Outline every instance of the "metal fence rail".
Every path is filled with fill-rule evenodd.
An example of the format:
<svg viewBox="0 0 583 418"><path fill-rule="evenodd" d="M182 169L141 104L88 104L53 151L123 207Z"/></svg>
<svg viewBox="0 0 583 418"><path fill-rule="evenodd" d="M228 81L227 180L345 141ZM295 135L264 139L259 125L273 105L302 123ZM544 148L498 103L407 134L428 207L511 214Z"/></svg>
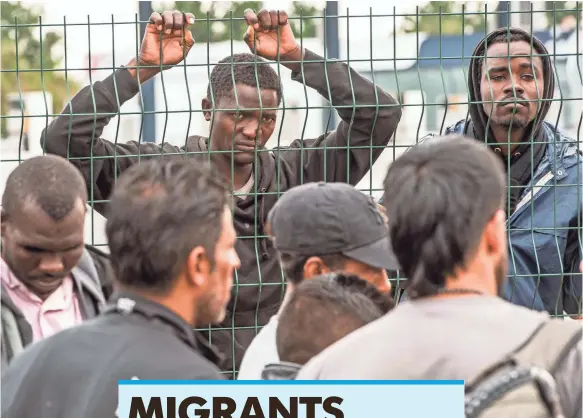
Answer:
<svg viewBox="0 0 583 418"><path fill-rule="evenodd" d="M338 61L344 62L398 99L403 115L397 131L373 167L356 186L364 192L380 198L383 178L389 163L428 133L443 134L448 127L469 116L469 105L486 103L469 99L468 68L476 43L493 29L501 16L510 22L516 14L528 21L528 30L547 44L555 75L555 96L538 100L537 107L545 101L552 103L547 121L576 142L577 152L581 153L582 87L581 2L572 9L557 4L538 9L532 3L528 10L489 10L486 3L476 10L426 12L418 7L413 13L394 9L392 13L352 14L348 8L337 16L326 16L324 11L308 16L290 16L296 34L302 35L307 21L316 24L323 36L298 39L302 46L322 55L326 64L330 62L330 44L341 52ZM136 56L141 38L140 25L148 22L136 15L134 20L94 22L89 15L86 22L46 22L40 17L26 20L16 15L2 21L2 131L4 139L1 143L2 190L7 173L17 164L30 156L42 153L41 133L71 100L81 87L103 79ZM209 131L200 102L205 95L211 70L223 56L249 51L242 41L243 33L238 33L243 18L230 13L221 18L207 16L194 24L205 27L210 40L214 25L226 25L229 41L196 44L184 61L147 82L153 85L153 96L143 95L144 83L138 94L113 114L98 112L67 113L64 118L87 116L97 120L105 116L112 119L100 136L116 144L133 141L184 146L192 134L207 136ZM371 103L333 106L329 98L290 80L290 71L276 60L271 65L282 79L283 93L278 112L277 124L264 152L276 152L296 139L313 138L333 129L339 120L337 110L348 109L354 112ZM578 231L579 253L582 249L580 215L577 224L568 227L536 225L510 227L509 233L529 232L536 247L535 233L554 235L555 248L538 248L537 251L561 252L565 237L573 227ZM94 210L88 218L87 241L98 246L106 245L103 229L104 219ZM90 170L101 160L115 160L116 167L125 158L144 158L142 154L103 156L83 155L76 155L69 146L66 156L73 162L89 161ZM568 269L560 264L556 271L548 272L541 266L533 273L541 279L551 276L563 281ZM283 288L283 278L265 283L260 273L256 283L236 283L239 288L277 286ZM265 237L262 226L256 221L249 235L240 235L241 240L255 240L256 246ZM327 39L326 26L335 19L343 30L343 39ZM566 187L581 200L583 184L580 174L576 183L549 187ZM423 23L433 17L437 22L438 32L423 33ZM90 205L106 204L108 196L96 196L90 185ZM282 193L253 189L250 193L255 200ZM403 18L418 29L404 34L397 23ZM574 26L570 33L562 27L564 16L575 16ZM565 206L555 199L553 213L555 221ZM147 117L154 117L155 127L144 130ZM450 26L459 20L459 32L451 33ZM545 16L551 24L545 28L538 24ZM402 278L398 275L392 278L397 289ZM371 163L374 146L368 144L369 153ZM255 330L263 324L256 324L244 328ZM467 27L474 17L481 22ZM86 40L86 52L78 46ZM238 288L233 295L237 307ZM538 208L532 203L529 210L534 212ZM513 279L520 280L521 274L514 274ZM376 112L384 106L376 103ZM260 112L271 109L260 106Z"/></svg>

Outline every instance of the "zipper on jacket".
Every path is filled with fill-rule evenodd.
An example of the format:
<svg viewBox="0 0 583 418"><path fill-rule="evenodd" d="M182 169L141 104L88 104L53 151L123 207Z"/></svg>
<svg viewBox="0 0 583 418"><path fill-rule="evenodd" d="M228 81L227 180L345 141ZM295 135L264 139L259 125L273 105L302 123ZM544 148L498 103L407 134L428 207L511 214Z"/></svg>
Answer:
<svg viewBox="0 0 583 418"><path fill-rule="evenodd" d="M260 233L262 237L260 240L260 244L262 252L261 259L262 261L266 261L269 257L268 252L267 239L265 232L264 224L266 219L265 214L265 196L262 196L261 203L261 207L260 216L261 220L260 229ZM260 192L265 194L266 188L260 188Z"/></svg>
<svg viewBox="0 0 583 418"><path fill-rule="evenodd" d="M528 189L523 197L518 204L513 214L508 218L507 223L512 219L516 218L522 208L535 199L544 192L543 188L554 178L554 174L550 171L538 180L532 188Z"/></svg>

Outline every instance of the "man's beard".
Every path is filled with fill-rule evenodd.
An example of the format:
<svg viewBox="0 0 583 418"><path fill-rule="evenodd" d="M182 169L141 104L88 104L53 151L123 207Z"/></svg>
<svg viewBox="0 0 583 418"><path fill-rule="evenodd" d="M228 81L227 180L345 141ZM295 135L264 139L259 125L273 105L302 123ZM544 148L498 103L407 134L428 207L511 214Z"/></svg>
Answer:
<svg viewBox="0 0 583 418"><path fill-rule="evenodd" d="M510 119L505 119L499 122L499 125L506 128L511 130L512 131L519 130L525 128L527 124L522 121L515 118L508 118Z"/></svg>
<svg viewBox="0 0 583 418"><path fill-rule="evenodd" d="M502 298L504 293L504 288L506 280L507 261L502 257L495 267L494 271L497 289L497 295Z"/></svg>
<svg viewBox="0 0 583 418"><path fill-rule="evenodd" d="M226 306L222 306L218 300L213 292L209 292L197 302L197 306L195 308L197 326L205 327L211 325L218 325L226 318Z"/></svg>

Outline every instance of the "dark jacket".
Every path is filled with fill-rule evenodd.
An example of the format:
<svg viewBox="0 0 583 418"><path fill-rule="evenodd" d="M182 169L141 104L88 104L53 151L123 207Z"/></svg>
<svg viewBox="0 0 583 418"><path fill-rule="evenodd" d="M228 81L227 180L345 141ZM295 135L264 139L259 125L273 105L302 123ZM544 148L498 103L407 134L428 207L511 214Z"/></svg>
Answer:
<svg viewBox="0 0 583 418"><path fill-rule="evenodd" d="M1 417L6 418L40 417L47 418L105 418L115 417L118 398L118 381L134 379L147 380L220 380L219 370L214 363L218 358L216 353L187 323L165 307L131 294L120 294L112 302L103 314L79 326L67 329L31 346L14 359L2 376L1 407Z"/></svg>
<svg viewBox="0 0 583 418"><path fill-rule="evenodd" d="M284 291L283 286L284 281L274 248L265 236L264 223L268 213L281 193L299 184L317 181L358 183L369 170L393 135L401 116L401 108L394 98L348 67L344 62L328 62L326 70L323 62L306 62L324 59L306 50L303 74L292 73L293 79L315 89L326 98L330 97L342 120L336 130L313 139L295 140L290 146L259 153L259 167L255 168L258 180L256 184L257 195L236 202L234 221L238 237L236 248L241 260L241 266L236 273L234 289L228 310L236 315L229 315L220 328L212 331L212 342L222 350L226 357L225 370L231 370L239 365L244 351L256 334L257 327L264 325L279 308ZM66 157L84 158L70 160L81 170L86 180L91 199L95 201L94 208L106 216L106 201L110 196L116 176L138 161L138 155L143 159L170 153L175 155L198 154L208 157L207 138L194 136L187 139L185 146L179 147L166 143L162 145L132 141L125 143L113 143L99 137L110 119L119 112L119 106L139 92L139 85L126 69L121 69L103 81L84 88L73 98L71 104L47 127L40 140L46 152ZM246 327L237 331L234 343L232 333L234 327Z"/></svg>
<svg viewBox="0 0 583 418"><path fill-rule="evenodd" d="M112 272L106 255L91 246L87 246L77 266L72 270L71 275L73 279L74 289L79 301L80 310L84 319L93 318L103 310L111 290ZM1 356L3 369L9 362L33 341L32 327L19 309L13 302L2 286L1 300L1 321L2 325Z"/></svg>

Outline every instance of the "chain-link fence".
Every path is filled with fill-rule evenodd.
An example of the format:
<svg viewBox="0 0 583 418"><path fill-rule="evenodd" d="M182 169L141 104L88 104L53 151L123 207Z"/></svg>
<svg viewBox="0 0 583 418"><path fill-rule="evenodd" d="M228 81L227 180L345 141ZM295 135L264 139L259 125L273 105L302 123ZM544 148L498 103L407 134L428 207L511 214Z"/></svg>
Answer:
<svg viewBox="0 0 583 418"><path fill-rule="evenodd" d="M272 249L263 227L266 213L277 197L289 187L307 181L345 181L380 200L384 175L390 162L429 134L462 133L493 144L486 109L496 107L500 78L514 77L510 49L503 54L504 64L494 72L474 50L484 36L504 24L519 25L549 51L541 52L534 41L529 41L528 68L516 80L532 79L535 97L515 86L508 95L523 101L524 108L535 109L531 124L544 117L546 123L526 141L532 149L544 143L542 152L518 151L527 155L528 187L522 187L509 216L509 274L520 289L523 278L545 288L551 279L564 284L560 296L532 289L533 306L556 315L581 314L580 278L577 261L581 259L581 211L582 193L580 136L582 117L581 3L558 2L496 9L484 4L435 3L405 11L355 13L345 9L335 16L312 7L308 16L300 9L288 16L298 43L308 51L299 61L270 60L271 73L254 57L218 64L224 57L251 52L242 37L247 26L243 17L228 11L222 15L197 16L195 37L217 42L196 42L185 60L170 68L141 84L128 79L126 66L138 53L145 23L142 18L93 22L89 15L86 22L47 22L14 5L2 17L2 189L8 172L22 160L44 152L60 154L78 166L87 178L91 207L87 221L86 242L106 247L103 215L115 177L130 165L157 154L232 155L237 149L237 123L244 123L248 116L257 120L254 128L266 147L242 148L254 168L244 177L236 170L237 157L223 159L237 200L239 241L247 241L243 272L238 272L230 310L240 312L210 334L231 337L235 328L248 333L228 348L234 370L247 343L276 311L284 293L284 279L277 268L264 269ZM237 86L235 98L228 109L218 106L228 80ZM219 84L206 91L216 65L226 67ZM511 167L516 162L509 156L506 160L510 196L515 185ZM277 89L268 83L273 74L281 80L281 91L275 98L265 94ZM264 181L266 158L273 162L273 181ZM212 117L221 113L233 113L233 123ZM250 97L239 85L260 86ZM487 125L477 129L475 117L481 112ZM402 278L392 271L393 288L399 289ZM286 164L293 165L294 180L287 178ZM493 151L503 153L503 142L498 141ZM337 142L328 140L338 125ZM544 88L554 79L554 93ZM252 67L251 80L242 72ZM217 148L212 141L229 140Z"/></svg>

